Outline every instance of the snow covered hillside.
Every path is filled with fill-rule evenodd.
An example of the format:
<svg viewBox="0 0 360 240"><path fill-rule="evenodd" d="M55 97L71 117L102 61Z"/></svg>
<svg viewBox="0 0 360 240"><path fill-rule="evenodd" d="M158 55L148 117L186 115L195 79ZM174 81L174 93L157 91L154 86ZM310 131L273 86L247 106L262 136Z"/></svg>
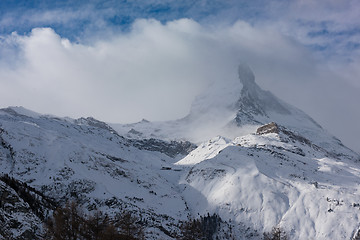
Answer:
<svg viewBox="0 0 360 240"><path fill-rule="evenodd" d="M251 134L237 138L231 141L218 136L202 144L190 154L175 164L190 168L179 183L183 186L183 194L194 214L202 214L215 211L224 219L229 219L246 224L250 227L270 231L272 227L278 225L287 231L291 239L350 239L354 231L359 226L360 178L359 162L351 158L344 157L340 159L301 136L282 127L278 132L273 132L262 134Z"/></svg>
<svg viewBox="0 0 360 240"><path fill-rule="evenodd" d="M97 208L110 212L116 212L126 207L137 211L150 218L149 226L157 227L162 226L173 232L171 223L177 223L173 220L183 220L187 218L186 204L178 190L178 180L180 173L177 169L171 169L172 163L181 157L183 153L192 149L192 145L185 142L166 142L158 140L148 140L138 141L126 139L120 136L106 124L91 118L76 120L29 114L24 115L23 109L15 108L0 109L0 147L1 173L9 175L30 185L40 191L45 195L62 202L73 198L84 204L89 210Z"/></svg>
<svg viewBox="0 0 360 240"><path fill-rule="evenodd" d="M71 119L38 114L21 107L0 108L0 174L0 206L1 230L11 239L31 239L42 235L42 226L34 231L31 222L41 223L52 212L56 205L61 205L70 200L76 200L89 212L97 209L113 215L126 208L143 219L146 239L175 239L181 237L180 223L189 219L216 213L223 221L223 233L213 235L226 240L230 235L236 239L262 239L262 233L277 226L285 230L290 239L350 239L357 234L360 225L360 156L346 147L303 112L283 102L269 92L263 90L256 84L254 75L248 66L240 65L238 74L240 81L226 100L219 104L213 94L199 96L195 101L189 115L180 120L154 123L144 120L138 123L122 125L105 123L92 118ZM33 209L42 209L38 213Z"/></svg>

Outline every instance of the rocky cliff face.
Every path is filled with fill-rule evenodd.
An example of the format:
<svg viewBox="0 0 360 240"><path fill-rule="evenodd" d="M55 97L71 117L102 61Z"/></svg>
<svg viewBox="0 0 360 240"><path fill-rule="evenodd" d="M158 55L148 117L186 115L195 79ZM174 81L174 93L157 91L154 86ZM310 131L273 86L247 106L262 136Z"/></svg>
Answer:
<svg viewBox="0 0 360 240"><path fill-rule="evenodd" d="M247 65L243 64L238 67L239 78L243 86L241 91L241 95L236 105L237 112L235 120L236 124L238 125L262 123L255 118L259 116L264 117L269 117L269 112L274 112L280 114L287 115L292 113L283 105L279 99L278 99L270 92L262 90L255 82L255 77L253 73Z"/></svg>

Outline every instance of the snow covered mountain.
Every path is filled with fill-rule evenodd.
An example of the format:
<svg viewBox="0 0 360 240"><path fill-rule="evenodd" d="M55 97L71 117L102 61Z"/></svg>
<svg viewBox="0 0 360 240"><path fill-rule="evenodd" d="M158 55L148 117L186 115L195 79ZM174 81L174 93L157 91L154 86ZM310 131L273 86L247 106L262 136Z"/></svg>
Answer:
<svg viewBox="0 0 360 240"><path fill-rule="evenodd" d="M30 185L44 194L63 203L69 199L76 199L82 203L89 209L97 208L110 212L119 210L126 207L149 216L150 220L149 226L157 227L161 222L172 222L169 220L163 221L164 218L169 219L183 220L187 218L186 204L178 190L177 180L181 172L171 168L172 164L193 148L192 144L185 142L166 142L159 140L130 140L122 137L106 124L91 118L77 120L32 114L21 108L9 108L0 110L0 145L1 172L9 175ZM167 231L173 231L170 224Z"/></svg>
<svg viewBox="0 0 360 240"><path fill-rule="evenodd" d="M230 140L219 137L210 140L202 144L195 150L175 165L189 166L188 174L184 175L180 183L185 185L183 194L191 209L195 209L201 214L214 211L218 212L221 217L248 224L255 229L269 229L277 224L290 233L290 239L350 239L354 231L358 226L359 211L358 207L360 175L359 162L346 157L340 159L303 137L285 128L272 124L264 127L270 127L274 125L277 130L264 133L247 135Z"/></svg>
<svg viewBox="0 0 360 240"><path fill-rule="evenodd" d="M283 102L269 92L263 90L256 84L254 75L248 66L241 65L238 72L240 80L232 93L219 104L212 94L199 96L194 103L189 115L180 120L154 123L144 120L138 123L122 125L105 123L92 118L71 119L38 114L20 107L0 108L0 160L2 177L0 181L0 226L5 234L0 238L31 239L41 235L42 227L35 231L31 224L41 222L54 208L55 204L63 204L69 200L76 200L89 211L99 209L112 215L126 208L146 221L146 239L174 239L180 237L179 222L216 212L231 227L225 228L236 239L261 239L263 232L278 226L285 230L291 239L351 239L359 229L360 209L360 156L346 147L303 112ZM27 198L20 192L31 192L42 212L36 212ZM226 239L225 235L218 234L219 238ZM26 191L18 191L21 185Z"/></svg>
<svg viewBox="0 0 360 240"><path fill-rule="evenodd" d="M119 124L110 124L116 131L123 136L140 139L143 138L154 138L168 140L177 139L200 143L209 139L215 136L220 135L231 139L236 137L255 132L257 128L267 123L274 122L287 127L300 133L315 143L332 151L340 153L344 153L348 152L339 140L330 134L310 117L302 111L286 103L279 99L270 92L262 90L256 83L254 74L246 64L241 64L238 69L239 81L235 82L231 88L225 88L226 93L219 93L218 86L209 89L195 99L192 105L189 115L179 120L164 122L150 122L145 119L138 123L121 125Z"/></svg>

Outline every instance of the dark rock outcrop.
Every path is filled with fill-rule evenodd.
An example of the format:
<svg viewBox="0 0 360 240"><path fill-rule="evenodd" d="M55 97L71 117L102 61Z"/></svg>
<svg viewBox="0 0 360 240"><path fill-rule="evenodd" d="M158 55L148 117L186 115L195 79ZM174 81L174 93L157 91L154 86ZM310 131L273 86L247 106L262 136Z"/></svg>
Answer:
<svg viewBox="0 0 360 240"><path fill-rule="evenodd" d="M274 133L278 134L279 132L279 128L277 124L273 122L270 123L262 126L257 129L256 134L263 135L263 134Z"/></svg>
<svg viewBox="0 0 360 240"><path fill-rule="evenodd" d="M129 140L132 141L132 145L140 149L144 150L153 151L157 151L165 154L171 157L174 157L180 154L182 155L186 155L196 148L196 145L188 141L173 141L167 142L162 140L151 138L152 139L134 140Z"/></svg>
<svg viewBox="0 0 360 240"><path fill-rule="evenodd" d="M42 231L42 223L47 215L54 207L53 202L47 199L41 194L32 188L8 176L5 175L0 177L0 239L18 240L37 239L41 239Z"/></svg>

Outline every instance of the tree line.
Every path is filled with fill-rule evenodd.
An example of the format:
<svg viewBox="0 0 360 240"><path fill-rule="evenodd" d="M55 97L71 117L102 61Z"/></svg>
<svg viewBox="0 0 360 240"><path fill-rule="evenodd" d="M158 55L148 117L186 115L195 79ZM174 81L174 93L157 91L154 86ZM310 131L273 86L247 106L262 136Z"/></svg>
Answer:
<svg viewBox="0 0 360 240"><path fill-rule="evenodd" d="M43 240L139 240L145 239L145 227L146 223L135 214L127 210L125 210L118 214L112 217L100 211L96 211L91 214L85 214L76 202L68 202L62 207L58 207L48 219L45 223L45 232ZM190 219L181 223L179 227L180 231L174 238L181 240L208 240L219 239L217 234L224 222L217 214L208 214L195 219ZM263 240L288 240L287 233L278 227L274 227L271 232L263 233ZM221 238L234 239L231 232Z"/></svg>
<svg viewBox="0 0 360 240"><path fill-rule="evenodd" d="M92 214L85 214L75 202L68 202L65 206L57 208L53 213L52 217L47 220L45 224L45 229L44 240L127 240L144 239L144 228L141 220L129 211L124 211L112 217L110 217L100 211L96 211Z"/></svg>

